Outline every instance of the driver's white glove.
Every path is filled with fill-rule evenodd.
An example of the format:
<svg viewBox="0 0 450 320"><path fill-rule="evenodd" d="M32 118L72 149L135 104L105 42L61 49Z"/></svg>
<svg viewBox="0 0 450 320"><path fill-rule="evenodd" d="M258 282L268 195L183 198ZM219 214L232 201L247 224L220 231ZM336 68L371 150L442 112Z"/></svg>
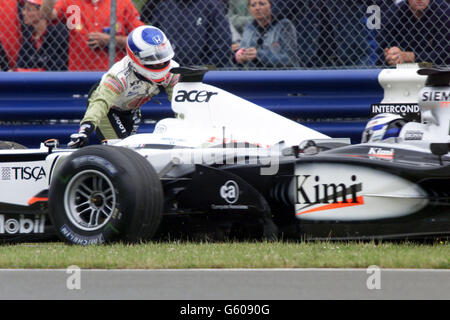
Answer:
<svg viewBox="0 0 450 320"><path fill-rule="evenodd" d="M86 122L82 123L78 132L71 135L70 137L71 141L67 144L68 148L79 148L83 147L87 145L89 141L89 137L92 133L95 127L91 122Z"/></svg>

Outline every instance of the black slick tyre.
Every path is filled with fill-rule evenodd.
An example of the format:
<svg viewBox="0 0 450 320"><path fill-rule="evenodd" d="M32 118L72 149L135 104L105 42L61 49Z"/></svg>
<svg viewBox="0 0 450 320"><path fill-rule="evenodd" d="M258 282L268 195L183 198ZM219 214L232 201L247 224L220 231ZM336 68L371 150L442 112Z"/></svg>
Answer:
<svg viewBox="0 0 450 320"><path fill-rule="evenodd" d="M88 146L74 152L64 159L53 175L49 193L49 201L50 217L59 237L65 242L83 245L115 242L120 241L131 243L148 240L155 234L160 224L162 215L163 197L162 185L156 172L149 162L136 152L128 148L109 146Z"/></svg>

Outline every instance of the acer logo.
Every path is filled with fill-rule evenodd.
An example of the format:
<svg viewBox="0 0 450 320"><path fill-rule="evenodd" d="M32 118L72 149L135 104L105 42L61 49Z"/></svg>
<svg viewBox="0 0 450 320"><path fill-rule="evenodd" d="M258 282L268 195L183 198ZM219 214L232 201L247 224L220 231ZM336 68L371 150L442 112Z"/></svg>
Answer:
<svg viewBox="0 0 450 320"><path fill-rule="evenodd" d="M301 175L295 177L296 181L296 204L314 204L325 203L323 204L343 202L344 203L359 203L357 195L357 192L362 190L362 183L355 183L348 186L343 183L320 183L320 176L315 176L313 181L317 183L307 189L306 185L310 183L311 175ZM356 182L357 178L354 174L351 178L351 181ZM348 194L351 198L347 199Z"/></svg>
<svg viewBox="0 0 450 320"><path fill-rule="evenodd" d="M194 90L188 92L184 90L179 90L177 96L175 97L175 101L178 102L186 102L184 101L193 102L209 102L209 101L213 95L217 95L219 93L215 92L209 92L204 90L200 91Z"/></svg>

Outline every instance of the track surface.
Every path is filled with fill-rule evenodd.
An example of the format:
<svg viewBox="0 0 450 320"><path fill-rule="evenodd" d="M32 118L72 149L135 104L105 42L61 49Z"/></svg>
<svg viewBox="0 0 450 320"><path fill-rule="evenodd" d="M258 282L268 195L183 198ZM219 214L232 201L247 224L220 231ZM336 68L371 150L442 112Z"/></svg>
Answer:
<svg viewBox="0 0 450 320"><path fill-rule="evenodd" d="M368 289L367 282L374 273L367 273L367 269L202 269L180 270L81 270L70 274L65 270L8 270L0 270L0 299L165 299L193 299L258 300L263 299L288 300L323 299L450 299L450 270L380 269L379 280L380 289ZM374 284L375 279L371 277L370 283Z"/></svg>

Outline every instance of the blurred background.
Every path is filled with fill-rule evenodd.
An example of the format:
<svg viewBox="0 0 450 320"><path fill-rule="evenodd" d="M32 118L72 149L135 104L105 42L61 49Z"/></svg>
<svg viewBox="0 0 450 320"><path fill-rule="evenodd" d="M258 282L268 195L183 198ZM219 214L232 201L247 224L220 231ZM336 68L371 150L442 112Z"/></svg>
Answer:
<svg viewBox="0 0 450 320"><path fill-rule="evenodd" d="M161 28L167 35L175 50L175 58L181 65L204 65L220 70L321 69L385 68L399 63L412 62L430 62L437 66L450 65L449 0L132 0L58 0L52 8L56 15L51 19L42 18L40 10L47 0L0 0L0 66L2 71L103 71L126 54L123 39L135 27L141 24L150 24ZM111 25L115 26L115 35L111 38ZM111 11L116 11L116 15L111 20Z"/></svg>

